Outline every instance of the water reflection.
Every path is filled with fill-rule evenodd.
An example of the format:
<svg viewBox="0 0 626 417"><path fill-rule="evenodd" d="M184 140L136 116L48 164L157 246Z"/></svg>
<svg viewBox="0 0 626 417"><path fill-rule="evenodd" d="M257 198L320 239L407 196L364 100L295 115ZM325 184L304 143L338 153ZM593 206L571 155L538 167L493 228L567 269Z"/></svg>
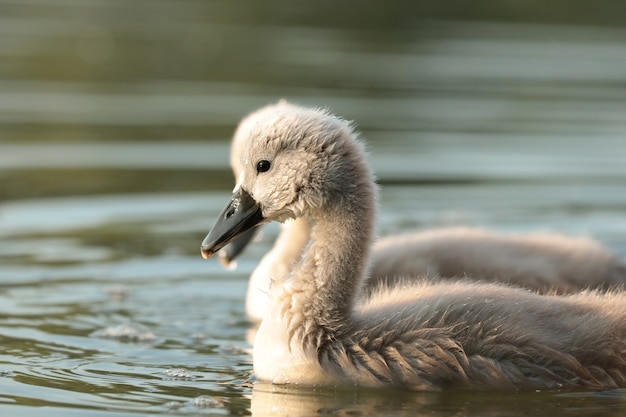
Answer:
<svg viewBox="0 0 626 417"><path fill-rule="evenodd" d="M558 394L548 392L544 393L469 392L411 393L396 391L339 390L327 389L314 390L283 387L256 382L252 392L251 409L253 417L271 416L368 415L410 416L422 415L457 416L549 415L554 416L601 416L608 412L619 413L626 409L626 393L623 389L603 392Z"/></svg>

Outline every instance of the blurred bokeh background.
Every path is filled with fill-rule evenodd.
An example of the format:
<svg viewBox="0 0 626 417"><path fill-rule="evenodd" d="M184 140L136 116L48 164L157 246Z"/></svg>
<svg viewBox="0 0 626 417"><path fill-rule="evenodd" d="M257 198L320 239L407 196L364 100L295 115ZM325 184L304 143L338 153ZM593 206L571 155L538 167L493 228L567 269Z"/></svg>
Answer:
<svg viewBox="0 0 626 417"><path fill-rule="evenodd" d="M460 1L75 0L0 0L0 338L0 399L22 415L40 415L36 404L62 416L77 408L102 416L115 412L196 412L206 406L244 415L249 411L250 369L243 302L247 277L277 231L269 227L260 242L245 254L236 271L224 272L216 262L203 262L198 255L199 243L234 186L228 163L229 140L239 119L255 108L284 97L301 104L327 107L355 123L369 144L371 158L381 186L379 234L453 224L485 226L505 231L547 230L593 236L623 256L626 249L626 1ZM509 408L489 403L493 398L481 395L459 401L494 416ZM373 396L367 406L350 396L328 407L350 406L366 415L380 405ZM432 415L446 415L445 399L427 397L424 408ZM544 397L531 400L534 412L544 406L556 417L561 410ZM385 410L396 416L411 408L401 401L398 409L387 403ZM603 413L616 405L596 404ZM306 397L317 405L324 398Z"/></svg>
<svg viewBox="0 0 626 417"><path fill-rule="evenodd" d="M305 104L327 106L357 124L371 142L392 142L400 147L410 141L402 155L418 153L413 141L442 150L475 142L503 152L473 168L509 177L509 170L532 170L537 161L516 161L527 153L541 153L541 148L576 143L601 152L620 145L626 126L626 4L619 1L584 2L438 1L333 1L85 0L1 0L0 5L0 159L1 199L127 191L200 190L225 181L226 158L221 147L213 151L212 144L226 145L238 120L250 110L282 96ZM475 177L471 170L450 166L468 164L461 155L458 161L441 160L442 167L418 167L420 159L378 169L401 171L393 177L406 177L405 169L413 171L412 180L427 177ZM600 174L610 162L583 152ZM501 142L517 142L511 151ZM583 158L580 174L589 174Z"/></svg>

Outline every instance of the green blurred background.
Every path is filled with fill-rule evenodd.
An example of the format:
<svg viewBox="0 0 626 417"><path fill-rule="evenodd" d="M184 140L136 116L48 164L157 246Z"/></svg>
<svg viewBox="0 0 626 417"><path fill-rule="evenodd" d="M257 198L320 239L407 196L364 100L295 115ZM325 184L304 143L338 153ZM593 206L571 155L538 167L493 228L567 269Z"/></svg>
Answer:
<svg viewBox="0 0 626 417"><path fill-rule="evenodd" d="M376 132L406 131L406 141L425 141L423 132L581 134L624 133L626 70L626 2L541 1L366 1L50 0L0 0L0 182L0 199L98 193L217 189L232 181L224 153L237 121L252 109L283 96L305 104L328 106L349 119L354 119L367 138L377 143ZM153 144L221 144L219 161L202 163L200 152L215 153L214 148L195 148L181 154L175 147L153 148Z"/></svg>

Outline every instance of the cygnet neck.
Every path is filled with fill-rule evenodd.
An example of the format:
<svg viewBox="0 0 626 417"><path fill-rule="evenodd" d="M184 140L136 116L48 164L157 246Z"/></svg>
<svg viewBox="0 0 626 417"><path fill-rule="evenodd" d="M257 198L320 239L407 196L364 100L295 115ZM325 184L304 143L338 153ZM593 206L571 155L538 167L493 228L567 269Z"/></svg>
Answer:
<svg viewBox="0 0 626 417"><path fill-rule="evenodd" d="M314 343L317 347L335 333L340 330L350 317L355 297L360 287L362 278L367 271L368 257L374 233L375 206L376 190L369 172L357 170L359 175L346 175L345 180L351 182L346 193L334 198L325 206L309 215L311 226L310 240L305 248L300 262L295 265L274 303L279 306L279 313L289 324L291 342L302 341L305 349L308 343Z"/></svg>

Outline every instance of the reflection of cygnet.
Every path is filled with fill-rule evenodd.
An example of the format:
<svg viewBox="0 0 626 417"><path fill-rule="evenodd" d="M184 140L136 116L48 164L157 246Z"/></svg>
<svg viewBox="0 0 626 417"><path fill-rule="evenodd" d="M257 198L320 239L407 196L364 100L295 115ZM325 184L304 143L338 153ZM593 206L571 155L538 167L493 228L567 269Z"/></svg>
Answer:
<svg viewBox="0 0 626 417"><path fill-rule="evenodd" d="M374 246L371 261L370 279L365 285L370 289L381 283L393 284L397 279L417 278L425 276L432 278L469 278L509 283L542 292L568 293L587 288L605 289L616 284L626 283L626 266L619 257L589 238L575 238L552 234L506 235L474 228L447 228L382 238ZM260 322L266 309L271 280L285 277L299 257L309 238L309 222L304 217L284 222L273 248L262 259L250 278L246 298L246 312L251 320ZM282 101L252 113L241 121L234 135L231 147L230 163L236 178L240 177L242 152L247 140L258 125L272 112L279 112L290 105ZM248 233L227 246L220 254L223 263L229 264L247 244L255 233L253 229Z"/></svg>
<svg viewBox="0 0 626 417"><path fill-rule="evenodd" d="M303 385L357 385L373 387L395 386L413 390L429 390L456 387L499 389L608 388L626 385L626 292L603 293L588 291L566 296L542 295L505 285L481 282L413 280L372 290L370 296L358 296L367 271L376 215L376 187L362 147L350 125L322 110L298 107L284 103L261 110L242 154L242 170L232 199L202 243L202 255L207 258L246 231L260 223L306 217L311 225L309 242L287 276L273 282L270 301L254 343L254 371L258 380Z"/></svg>
<svg viewBox="0 0 626 417"><path fill-rule="evenodd" d="M312 415L345 416L367 416L386 415L398 417L411 417L428 415L441 416L464 416L499 417L511 415L545 416L554 414L554 410L581 409L581 395L566 396L541 394L537 397L521 397L519 392L500 392L496 395L489 391L479 392L470 391L466 392L457 391L449 394L445 392L413 392L397 390L370 390L296 387L289 385L278 386L260 381L255 381L251 396L250 412L253 417L308 417ZM619 403L619 395L612 401Z"/></svg>

